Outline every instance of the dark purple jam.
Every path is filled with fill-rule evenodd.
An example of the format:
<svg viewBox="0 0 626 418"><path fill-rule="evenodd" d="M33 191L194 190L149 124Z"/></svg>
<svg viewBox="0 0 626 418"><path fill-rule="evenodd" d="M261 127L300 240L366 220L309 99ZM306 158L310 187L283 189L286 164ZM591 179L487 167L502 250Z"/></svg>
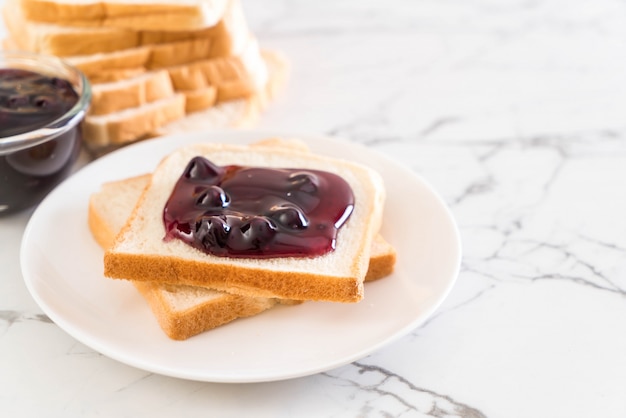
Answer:
<svg viewBox="0 0 626 418"><path fill-rule="evenodd" d="M44 126L65 114L78 102L78 96L70 83L66 80L36 73L31 71L19 69L0 69L0 138L6 137L34 130Z"/></svg>
<svg viewBox="0 0 626 418"><path fill-rule="evenodd" d="M318 256L334 250L338 230L346 221L354 208L354 198L351 188L344 179L337 175L324 171L304 169L277 169L231 165L219 167L203 157L195 157L190 162L177 182L166 204L163 216L167 239L177 238L206 253L219 256L263 258L294 256Z"/></svg>
<svg viewBox="0 0 626 418"><path fill-rule="evenodd" d="M68 174L79 153L80 145L80 130L75 127L67 132L42 144L6 154L0 155L0 215L14 212L32 206L38 202ZM0 139L40 128L45 126L67 113L79 99L78 95L67 80L51 77L22 69L0 69Z"/></svg>

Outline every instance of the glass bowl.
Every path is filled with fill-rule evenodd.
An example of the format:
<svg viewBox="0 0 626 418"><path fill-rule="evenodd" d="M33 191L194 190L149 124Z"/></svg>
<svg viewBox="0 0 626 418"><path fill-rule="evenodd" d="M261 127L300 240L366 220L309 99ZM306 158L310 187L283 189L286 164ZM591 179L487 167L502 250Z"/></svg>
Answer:
<svg viewBox="0 0 626 418"><path fill-rule="evenodd" d="M58 58L23 52L7 52L0 52L0 216L35 206L59 183L69 175L80 153L82 141L80 125L89 107L91 100L91 85L82 72ZM22 92L31 88L34 84L23 85L11 78L22 70L33 72L45 77L46 81L51 83L68 81L78 97L74 105L58 114L50 111L53 119L33 121L42 111L31 107L18 108L15 100L28 100ZM42 96L29 95L31 101L41 107L52 106L47 104L46 99L55 104L58 98L45 91ZM45 88L57 89L56 85ZM32 87L36 92L38 87Z"/></svg>

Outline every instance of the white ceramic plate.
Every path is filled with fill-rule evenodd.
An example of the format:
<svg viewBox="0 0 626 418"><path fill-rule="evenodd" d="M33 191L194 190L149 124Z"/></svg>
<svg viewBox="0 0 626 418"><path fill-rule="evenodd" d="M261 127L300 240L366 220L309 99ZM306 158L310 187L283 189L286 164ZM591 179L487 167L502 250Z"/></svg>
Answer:
<svg viewBox="0 0 626 418"><path fill-rule="evenodd" d="M398 254L397 268L393 275L379 281L366 284L365 299L357 304L307 302L297 306L280 306L253 317L239 320L181 342L171 340L162 332L147 305L128 281L106 279L102 274L102 251L93 239L87 225L88 198L103 182L151 172L161 158L183 144L206 141L245 143L271 136L295 137L275 132L236 131L232 132L187 134L139 143L105 156L86 166L64 182L43 201L34 213L25 231L21 252L21 266L27 287L43 311L59 326L82 343L118 361L155 373L188 379L215 382L253 382L278 380L308 375L332 369L359 359L406 334L424 322L437 308L451 289L458 273L461 255L459 235L450 213L434 191L410 170L367 148L343 140L298 134L316 152L366 163L378 170L385 180L388 195L381 234L396 247Z"/></svg>

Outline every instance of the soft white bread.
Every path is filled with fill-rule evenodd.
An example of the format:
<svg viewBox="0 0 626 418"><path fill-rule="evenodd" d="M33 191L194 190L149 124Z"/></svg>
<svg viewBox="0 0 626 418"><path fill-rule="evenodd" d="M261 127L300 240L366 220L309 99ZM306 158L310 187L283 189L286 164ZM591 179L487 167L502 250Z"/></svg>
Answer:
<svg viewBox="0 0 626 418"><path fill-rule="evenodd" d="M178 90L192 90L204 88L208 86L214 86L222 88L230 83L243 83L247 85L248 91L259 90L267 83L268 75L267 65L264 60L257 40L250 37L244 49L238 55L208 59L199 60L181 65L171 65L164 67L170 75L174 87ZM243 97L238 93L235 97L228 96L220 97L220 101Z"/></svg>
<svg viewBox="0 0 626 418"><path fill-rule="evenodd" d="M187 28L200 28L213 26L223 13L228 0L107 0L103 1L85 0L19 0L19 7L27 18L34 21L80 26L98 26L128 28L177 30Z"/></svg>
<svg viewBox="0 0 626 418"><path fill-rule="evenodd" d="M288 62L281 53L273 51L262 51L262 56L268 70L269 77L263 87L250 88L250 78L240 80L242 98L222 102L215 105L219 96L219 86L215 88L211 86L190 90L180 90L175 96L184 97L183 102L165 99L150 103L146 106L136 107L94 117L89 115L83 122L83 139L87 149L96 156L126 144L146 138L201 129L218 129L248 126L256 121L262 110L266 108L269 102L283 87L286 82L289 71ZM228 77L226 71L222 77ZM222 87L230 85L226 83Z"/></svg>
<svg viewBox="0 0 626 418"><path fill-rule="evenodd" d="M288 80L290 69L289 62L280 52L265 50L261 52L268 69L269 78L264 88L255 92L243 99L224 101L205 110L189 113L183 118L169 123L157 129L152 135L158 136L203 130L208 130L228 128L240 128L252 126L258 119L261 113L284 87Z"/></svg>
<svg viewBox="0 0 626 418"><path fill-rule="evenodd" d="M63 59L83 72L92 80L94 76L104 72L118 71L119 72L138 69L145 71L149 68L150 57L152 50L150 46L144 46L118 50L113 52L71 56L62 57ZM12 49L18 49L21 47L12 39L10 39Z"/></svg>
<svg viewBox="0 0 626 418"><path fill-rule="evenodd" d="M376 172L364 166L346 161L280 147L256 147L215 144L200 144L182 148L165 158L158 166L131 217L111 248L105 252L104 273L107 277L160 283L199 286L252 297L274 297L299 300L322 300L342 302L357 302L363 298L363 282L367 271L373 239L381 225L385 191L382 179ZM252 166L305 168L323 170L340 175L351 186L355 199L354 211L338 233L335 250L318 257L290 257L266 259L232 258L208 255L191 247L179 240L163 241L165 231L162 221L163 209L176 181L191 158L201 154L218 165L233 164Z"/></svg>
<svg viewBox="0 0 626 418"><path fill-rule="evenodd" d="M88 142L89 146L96 148L111 145L119 145L133 141L149 133L170 122L185 117L186 97L182 94L175 94L165 98L146 103L138 107L129 108L116 112L102 115L88 116L83 120L82 129L84 140Z"/></svg>
<svg viewBox="0 0 626 418"><path fill-rule="evenodd" d="M92 84L92 100L89 114L93 116L107 114L130 108L142 106L148 103L174 96L174 88L170 78L168 72L163 70L144 73L138 76L133 77L118 81L106 83L98 83Z"/></svg>
<svg viewBox="0 0 626 418"><path fill-rule="evenodd" d="M142 72L138 75L104 83L94 83L91 75L87 75L92 83L92 100L89 115L102 115L138 106L174 95L174 90L185 94L188 102L186 106L186 112L202 110L211 106L217 102L245 98L264 88L268 81L268 69L255 39L250 38L248 44L240 55L203 60L183 65L173 65L165 69Z"/></svg>
<svg viewBox="0 0 626 418"><path fill-rule="evenodd" d="M190 28L185 28L176 31L164 30L158 26L153 30L145 30L141 31L141 45L148 45L170 43L192 39L207 38L211 39L212 43L208 54L208 58L220 57L238 54L242 49L251 33L248 26L244 12L239 0L228 0L222 18L214 25L198 30L194 30Z"/></svg>
<svg viewBox="0 0 626 418"><path fill-rule="evenodd" d="M240 4L238 0L228 0L219 17L211 26L196 30L189 26L181 26L180 30L168 31L165 25L157 25L149 30L144 30L135 24L125 28L90 26L74 26L56 23L44 23L33 20L25 16L19 0L6 0L2 11L5 23L11 39L19 49L63 57L108 53L145 46L156 49L158 45L180 42L178 58L187 62L193 61L184 55L190 53L203 55L194 59L232 55L240 51L250 33Z"/></svg>

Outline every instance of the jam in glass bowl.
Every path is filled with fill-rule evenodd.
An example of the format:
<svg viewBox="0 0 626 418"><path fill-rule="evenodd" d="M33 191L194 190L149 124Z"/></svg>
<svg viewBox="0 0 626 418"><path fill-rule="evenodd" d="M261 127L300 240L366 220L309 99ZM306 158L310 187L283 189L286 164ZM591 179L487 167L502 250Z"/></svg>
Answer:
<svg viewBox="0 0 626 418"><path fill-rule="evenodd" d="M69 175L79 155L82 142L80 124L88 110L91 99L91 88L85 74L58 58L22 52L0 52L0 216L34 206L61 181Z"/></svg>

